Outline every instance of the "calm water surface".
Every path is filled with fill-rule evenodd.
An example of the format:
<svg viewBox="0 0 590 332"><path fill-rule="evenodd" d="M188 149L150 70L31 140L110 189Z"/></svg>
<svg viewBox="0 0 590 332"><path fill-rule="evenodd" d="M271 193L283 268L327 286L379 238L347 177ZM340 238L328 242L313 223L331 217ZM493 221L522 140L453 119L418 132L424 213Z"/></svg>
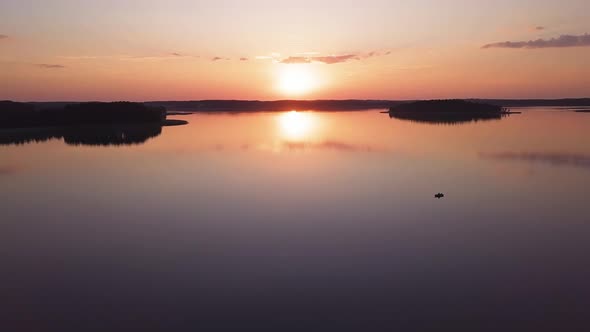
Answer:
<svg viewBox="0 0 590 332"><path fill-rule="evenodd" d="M590 314L590 114L559 110L525 109L523 113L499 120L450 125L427 124L393 119L376 111L352 112L305 112L191 115L172 117L189 121L189 125L147 131L140 144L119 145L123 137L60 138L16 145L12 134L0 137L0 237L1 245L0 324L29 331L55 331L67 328L103 331L142 327L180 330L186 327L273 327L278 330L307 328L373 330L391 324L408 327L454 322L505 326L588 327ZM442 200L433 198L438 191L446 194Z"/></svg>

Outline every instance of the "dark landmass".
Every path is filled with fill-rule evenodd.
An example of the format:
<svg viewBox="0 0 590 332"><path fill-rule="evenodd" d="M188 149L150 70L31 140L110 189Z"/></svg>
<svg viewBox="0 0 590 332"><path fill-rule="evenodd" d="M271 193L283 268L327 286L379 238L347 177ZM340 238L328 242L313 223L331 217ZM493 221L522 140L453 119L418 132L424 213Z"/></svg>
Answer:
<svg viewBox="0 0 590 332"><path fill-rule="evenodd" d="M590 113L590 109L584 109L580 110L574 110L575 112L582 113Z"/></svg>
<svg viewBox="0 0 590 332"><path fill-rule="evenodd" d="M123 102L101 103L96 102L72 104L62 104L62 103L46 105L30 103L20 103L8 101L0 101L0 128L22 128L56 126L100 125L117 124L144 123L162 123L166 118L166 109L162 107L149 106L139 103Z"/></svg>
<svg viewBox="0 0 590 332"><path fill-rule="evenodd" d="M162 126L158 123L147 123L145 124L101 125L91 125L56 127L44 127L20 129L10 129L0 130L0 145L20 145L24 144L45 142L55 139L59 140L63 139L66 144L71 145L106 146L115 146L141 144L152 138L159 136L162 130Z"/></svg>
<svg viewBox="0 0 590 332"><path fill-rule="evenodd" d="M347 100L286 100L268 101L246 100L206 100L184 101L155 101L143 102L144 106L163 107L173 112L167 114L183 114L197 112L251 112L262 111L266 112L279 111L302 110L335 111L378 109L388 109L406 103L414 102L417 100L366 100L351 99ZM590 98L570 98L567 99L466 99L470 101L506 107L565 107L590 106ZM27 104L32 105L37 109L59 109L74 104L80 104L75 102L32 102Z"/></svg>
<svg viewBox="0 0 590 332"><path fill-rule="evenodd" d="M394 118L418 122L442 124L452 124L461 123L484 120L498 120L510 113L504 107L485 103L461 100L432 100L428 101L419 101L410 103L406 103L390 108L388 113L390 118Z"/></svg>
<svg viewBox="0 0 590 332"><path fill-rule="evenodd" d="M221 100L183 101L162 101L146 102L145 105L165 107L170 110L182 112L250 112L263 111L267 112L278 111L303 110L334 111L349 111L373 109L386 109L407 103L415 102L415 100L400 101L392 100L295 100L261 101ZM590 106L590 98L579 98L577 99L564 99L548 100L528 99L524 100L506 99L468 99L468 101L506 107L539 107L543 106L547 107L578 106Z"/></svg>
<svg viewBox="0 0 590 332"><path fill-rule="evenodd" d="M171 119L165 119L167 120L163 121L162 125L167 127L172 126L180 126L188 124L188 121L183 120Z"/></svg>
<svg viewBox="0 0 590 332"><path fill-rule="evenodd" d="M171 111L167 112L167 115L176 115L180 116L185 115L190 115L194 113L195 112L185 111L174 111L170 112Z"/></svg>
<svg viewBox="0 0 590 332"><path fill-rule="evenodd" d="M103 103L94 102L73 104L59 103L53 103L49 105L43 105L31 103L19 103L7 101L0 101L0 145L14 145L48 141L54 139L63 139L66 144L99 146L140 144L161 134L163 126L177 126L189 123L183 120L166 119L166 109L162 107L147 106L140 103L123 102Z"/></svg>
<svg viewBox="0 0 590 332"><path fill-rule="evenodd" d="M579 106L590 106L590 98L569 98L565 99L468 99L472 101L484 103L506 107L556 107Z"/></svg>
<svg viewBox="0 0 590 332"><path fill-rule="evenodd" d="M425 101L419 101L401 104L397 106L390 108L389 113L404 112L421 113L419 114L428 113L447 113L468 114L472 114L476 113L497 115L507 111L501 106L472 101L460 100L427 100Z"/></svg>
<svg viewBox="0 0 590 332"><path fill-rule="evenodd" d="M257 112L261 111L266 112L300 110L337 111L376 109L385 109L401 103L396 101L376 100L289 100L267 101L220 100L204 100L202 101L167 101L145 102L146 105L162 107L179 112Z"/></svg>

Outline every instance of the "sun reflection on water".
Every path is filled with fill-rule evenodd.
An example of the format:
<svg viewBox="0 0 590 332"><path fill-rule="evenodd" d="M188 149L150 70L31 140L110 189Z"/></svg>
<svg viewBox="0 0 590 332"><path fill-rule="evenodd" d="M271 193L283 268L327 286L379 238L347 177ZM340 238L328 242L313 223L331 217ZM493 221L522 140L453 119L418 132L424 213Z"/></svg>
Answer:
<svg viewBox="0 0 590 332"><path fill-rule="evenodd" d="M280 135L282 138L288 141L300 141L310 139L312 135L318 126L318 120L311 112L307 112L289 111L291 112L284 113L278 116L278 120Z"/></svg>

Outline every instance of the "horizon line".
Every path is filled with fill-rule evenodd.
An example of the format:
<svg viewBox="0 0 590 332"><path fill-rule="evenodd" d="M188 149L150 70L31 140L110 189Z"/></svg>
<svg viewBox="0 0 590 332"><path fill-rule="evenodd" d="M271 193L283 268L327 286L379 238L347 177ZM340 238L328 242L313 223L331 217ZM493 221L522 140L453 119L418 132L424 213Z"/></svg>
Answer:
<svg viewBox="0 0 590 332"><path fill-rule="evenodd" d="M375 102L397 102L431 100L496 100L519 101L531 100L542 101L575 100L590 99L590 95L585 97L567 97L545 98L483 98L479 97L457 98L426 98L404 99L375 99L357 98L335 99L275 99L271 100L249 99L180 99L176 100L172 99L167 100L163 99L155 100L142 100L144 101L118 99L102 100L31 100L25 101L0 98L0 101L10 101L28 103L74 103L97 102L131 102L146 103L169 102L210 102L214 101L237 102L322 102L339 102L352 101Z"/></svg>

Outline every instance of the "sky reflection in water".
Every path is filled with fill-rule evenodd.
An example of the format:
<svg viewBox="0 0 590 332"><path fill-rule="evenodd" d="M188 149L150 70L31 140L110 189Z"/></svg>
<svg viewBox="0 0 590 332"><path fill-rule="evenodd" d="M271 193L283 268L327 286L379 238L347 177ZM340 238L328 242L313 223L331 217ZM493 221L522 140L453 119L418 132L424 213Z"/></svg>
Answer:
<svg viewBox="0 0 590 332"><path fill-rule="evenodd" d="M589 249L590 209L586 201L590 173L584 162L589 154L590 119L584 113L532 110L500 120L444 126L392 119L377 112L307 112L193 115L177 117L190 121L186 126L162 128L162 133L139 145L101 146L70 146L57 139L28 145L0 145L0 200L3 206L0 239L4 247L0 259L7 273L0 287L2 314L14 324L32 320L46 327L58 321L90 320L100 313L104 327L113 327L131 315L149 323L155 312L176 327L196 319L204 326L283 322L312 326L341 323L346 327L400 318L398 322L442 322L467 316L494 322L542 320L557 323L579 321L588 316L590 268L584 262ZM535 162L557 154L559 162ZM432 197L438 191L446 194L440 201ZM317 320L318 311L327 319Z"/></svg>

